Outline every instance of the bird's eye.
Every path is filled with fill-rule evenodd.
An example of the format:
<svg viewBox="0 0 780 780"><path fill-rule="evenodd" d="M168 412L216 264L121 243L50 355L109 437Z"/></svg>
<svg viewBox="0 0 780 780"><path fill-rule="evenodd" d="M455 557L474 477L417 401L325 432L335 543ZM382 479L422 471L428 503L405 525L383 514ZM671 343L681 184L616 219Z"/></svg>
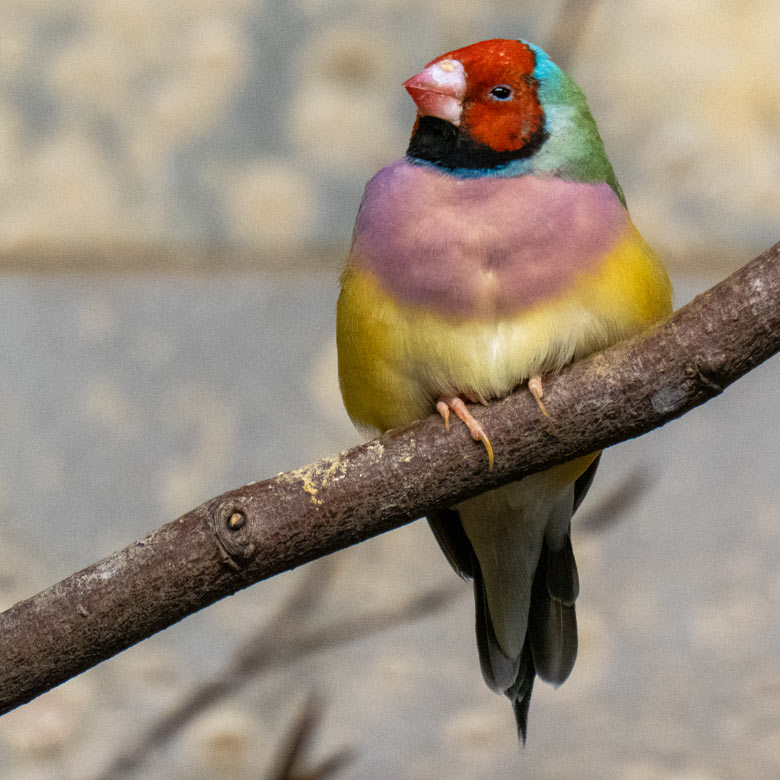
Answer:
<svg viewBox="0 0 780 780"><path fill-rule="evenodd" d="M506 101L512 98L513 94L514 94L512 88L506 85L497 85L492 88L489 93L492 98L499 101Z"/></svg>

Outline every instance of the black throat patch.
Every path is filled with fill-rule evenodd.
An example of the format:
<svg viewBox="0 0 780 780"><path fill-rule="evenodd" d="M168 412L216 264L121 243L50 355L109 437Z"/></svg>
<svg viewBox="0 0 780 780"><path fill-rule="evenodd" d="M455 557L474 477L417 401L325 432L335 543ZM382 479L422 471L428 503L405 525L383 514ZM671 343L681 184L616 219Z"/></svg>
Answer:
<svg viewBox="0 0 780 780"><path fill-rule="evenodd" d="M499 152L486 145L475 141L458 127L437 117L424 116L419 118L416 130L411 139L406 153L409 158L433 163L447 169L490 169L499 168L514 160L530 157L539 149L549 136L543 124L520 149Z"/></svg>

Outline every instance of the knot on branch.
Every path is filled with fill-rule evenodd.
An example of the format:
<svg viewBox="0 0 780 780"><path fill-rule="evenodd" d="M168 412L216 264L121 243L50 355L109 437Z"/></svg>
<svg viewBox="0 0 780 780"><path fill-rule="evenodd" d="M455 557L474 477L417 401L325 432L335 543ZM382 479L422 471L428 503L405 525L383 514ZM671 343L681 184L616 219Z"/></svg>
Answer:
<svg viewBox="0 0 780 780"><path fill-rule="evenodd" d="M255 544L251 541L250 532L249 512L243 499L234 497L217 499L210 504L207 510L207 518L216 540L224 563L236 570L251 558L255 550Z"/></svg>
<svg viewBox="0 0 780 780"><path fill-rule="evenodd" d="M709 397L719 396L728 384L726 366L726 356L721 354L706 358L702 356L697 356L693 364L686 367L685 372L686 376L693 380L700 392Z"/></svg>

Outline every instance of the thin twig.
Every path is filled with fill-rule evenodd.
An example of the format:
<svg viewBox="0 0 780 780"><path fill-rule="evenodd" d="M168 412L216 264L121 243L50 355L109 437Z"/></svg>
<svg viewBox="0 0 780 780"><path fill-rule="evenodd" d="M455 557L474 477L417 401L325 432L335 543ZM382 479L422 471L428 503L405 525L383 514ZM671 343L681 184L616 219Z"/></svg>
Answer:
<svg viewBox="0 0 780 780"><path fill-rule="evenodd" d="M304 704L286 738L274 768L268 776L268 780L326 780L344 767L354 756L353 751L348 749L340 750L310 770L302 770L301 765L310 744L315 729L322 717L322 704L317 696L311 695Z"/></svg>
<svg viewBox="0 0 780 780"><path fill-rule="evenodd" d="M280 606L273 618L244 640L222 671L190 692L173 709L151 725L132 748L117 756L96 780L113 780L137 772L148 759L152 751L158 749L173 738L199 714L244 685L248 679L272 668L293 663L315 653L336 647L442 609L457 595L464 592L462 588L450 586L432 590L412 600L390 608L353 615L320 628L305 626L305 620L312 615L320 601L331 569L326 566L312 566L312 572Z"/></svg>
<svg viewBox="0 0 780 780"><path fill-rule="evenodd" d="M591 501L582 509L578 512L575 525L578 531L588 533L599 532L610 527L626 516L631 508L639 502L657 480L657 474L653 472L648 473L646 467L638 466L625 475L619 484L609 492L601 496L600 500L596 502Z"/></svg>
<svg viewBox="0 0 780 780"><path fill-rule="evenodd" d="M125 750L111 761L107 769L99 776L98 780L111 780L118 777L127 777L138 770L149 758L152 751L158 749L180 732L195 718L218 701L225 698L238 688L250 676L259 669L252 664L253 647L264 647L279 636L280 629L285 626L298 626L307 618L321 601L332 570L329 561L323 561L318 565L312 566L295 590L278 607L271 618L244 640L220 673L200 684L184 696L173 709L150 725L134 747Z"/></svg>
<svg viewBox="0 0 780 780"><path fill-rule="evenodd" d="M321 715L321 703L315 695L311 695L306 701L288 734L282 747L279 752L274 767L268 775L268 780L294 780L294 771L310 742L314 728Z"/></svg>

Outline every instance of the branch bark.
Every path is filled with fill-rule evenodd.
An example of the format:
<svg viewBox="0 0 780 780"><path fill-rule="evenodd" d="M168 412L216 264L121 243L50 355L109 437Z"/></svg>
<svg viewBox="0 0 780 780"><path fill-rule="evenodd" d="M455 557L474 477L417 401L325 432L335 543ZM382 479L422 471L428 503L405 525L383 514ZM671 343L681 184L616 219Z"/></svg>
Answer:
<svg viewBox="0 0 780 780"><path fill-rule="evenodd" d="M433 510L579 455L603 448L658 427L720 393L726 387L780 349L780 247L779 243L652 330L572 366L545 382L545 404L556 425L555 435L542 421L534 400L523 390L473 413L487 429L497 457L495 469L488 473L485 452L459 424L447 435L437 415L306 467L223 493L126 548L0 614L0 715L211 603L256 582L414 520Z"/></svg>

